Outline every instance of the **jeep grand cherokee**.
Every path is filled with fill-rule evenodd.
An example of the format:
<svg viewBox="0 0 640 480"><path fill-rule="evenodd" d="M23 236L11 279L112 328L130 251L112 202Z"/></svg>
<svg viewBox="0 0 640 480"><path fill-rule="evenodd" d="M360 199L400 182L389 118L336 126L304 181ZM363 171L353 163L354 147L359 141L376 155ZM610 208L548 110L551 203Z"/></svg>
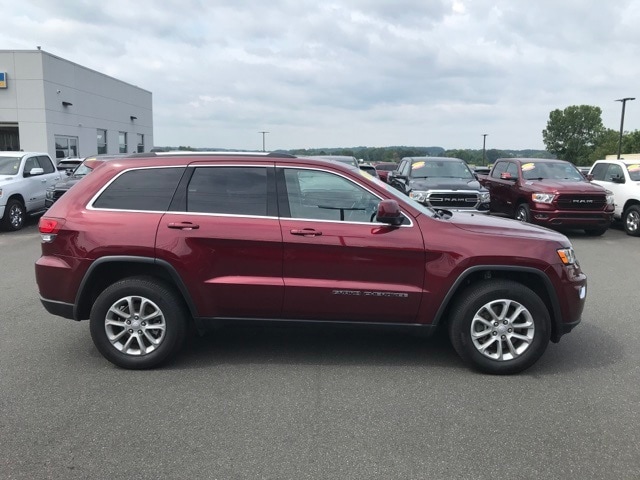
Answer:
<svg viewBox="0 0 640 480"><path fill-rule="evenodd" d="M94 345L109 361L121 367L138 369L156 366L178 352L190 323L198 331L213 323L251 321L274 322L322 322L413 327L427 332L446 327L455 350L469 365L486 372L503 374L519 372L531 366L544 352L550 339L555 342L579 323L586 296L586 278L576 260L570 241L561 233L507 219L470 214L443 213L428 208L353 167L326 160L299 159L285 154L201 154L149 153L103 163L56 202L39 222L43 253L34 266L42 304L51 313L74 320L88 319Z"/></svg>

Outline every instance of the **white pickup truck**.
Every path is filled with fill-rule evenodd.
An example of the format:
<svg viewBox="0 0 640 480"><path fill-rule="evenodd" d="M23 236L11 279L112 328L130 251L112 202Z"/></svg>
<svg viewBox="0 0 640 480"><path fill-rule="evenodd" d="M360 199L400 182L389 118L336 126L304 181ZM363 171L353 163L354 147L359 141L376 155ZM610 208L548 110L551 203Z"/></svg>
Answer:
<svg viewBox="0 0 640 480"><path fill-rule="evenodd" d="M633 236L640 236L640 160L610 159L612 160L597 160L588 172L592 182L600 185L613 192L615 206L614 219L621 220L626 233Z"/></svg>
<svg viewBox="0 0 640 480"><path fill-rule="evenodd" d="M0 151L0 226L6 230L18 230L23 227L27 216L42 213L45 209L45 196L47 188L54 185L62 177L48 154L36 152Z"/></svg>

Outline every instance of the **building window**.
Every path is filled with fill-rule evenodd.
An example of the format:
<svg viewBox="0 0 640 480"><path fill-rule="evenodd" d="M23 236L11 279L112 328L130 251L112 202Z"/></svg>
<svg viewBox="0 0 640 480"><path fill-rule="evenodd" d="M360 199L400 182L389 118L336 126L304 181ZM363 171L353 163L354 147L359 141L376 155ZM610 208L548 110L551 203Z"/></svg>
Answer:
<svg viewBox="0 0 640 480"><path fill-rule="evenodd" d="M144 135L142 134L137 134L137 140L138 138L137 147L137 152L140 153L144 152Z"/></svg>
<svg viewBox="0 0 640 480"><path fill-rule="evenodd" d="M127 144L127 133L125 132L119 132L119 153L128 153Z"/></svg>
<svg viewBox="0 0 640 480"><path fill-rule="evenodd" d="M97 153L100 154L106 154L107 152L107 131L102 129L98 129L97 132Z"/></svg>
<svg viewBox="0 0 640 480"><path fill-rule="evenodd" d="M58 159L68 157L78 157L78 137L62 136L55 135L56 157Z"/></svg>

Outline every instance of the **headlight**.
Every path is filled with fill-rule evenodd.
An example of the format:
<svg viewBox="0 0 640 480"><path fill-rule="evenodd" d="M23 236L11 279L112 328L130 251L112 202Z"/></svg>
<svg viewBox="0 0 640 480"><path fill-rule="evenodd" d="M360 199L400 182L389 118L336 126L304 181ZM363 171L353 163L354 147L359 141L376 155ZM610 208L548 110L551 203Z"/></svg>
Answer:
<svg viewBox="0 0 640 480"><path fill-rule="evenodd" d="M490 192L480 192L479 197L479 199L480 203L489 203L490 201Z"/></svg>
<svg viewBox="0 0 640 480"><path fill-rule="evenodd" d="M606 193L606 201L607 205L613 205L614 203L614 196L612 192L608 191Z"/></svg>
<svg viewBox="0 0 640 480"><path fill-rule="evenodd" d="M427 198L427 192L423 191L412 191L409 193L409 197L414 200L420 202L425 202Z"/></svg>
<svg viewBox="0 0 640 480"><path fill-rule="evenodd" d="M551 204L556 196L554 194L542 193L533 193L532 196L532 200L535 202L540 203Z"/></svg>
<svg viewBox="0 0 640 480"><path fill-rule="evenodd" d="M558 249L557 252L561 260L564 265L572 265L576 263L576 257L573 248L561 248L563 249Z"/></svg>

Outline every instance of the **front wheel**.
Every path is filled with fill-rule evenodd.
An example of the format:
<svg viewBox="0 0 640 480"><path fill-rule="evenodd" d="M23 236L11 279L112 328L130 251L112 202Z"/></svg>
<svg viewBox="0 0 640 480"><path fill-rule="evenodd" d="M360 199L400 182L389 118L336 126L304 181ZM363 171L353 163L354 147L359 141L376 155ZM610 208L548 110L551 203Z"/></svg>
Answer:
<svg viewBox="0 0 640 480"><path fill-rule="evenodd" d="M550 338L551 326L549 312L538 295L527 287L517 282L508 280L490 280L470 286L459 294L450 315L449 326L449 335L453 347L464 361L480 371L492 374L511 374L521 372L535 363L545 351Z"/></svg>
<svg viewBox="0 0 640 480"><path fill-rule="evenodd" d="M635 236L640 236L640 206L636 205L632 205L624 211L622 218L623 224L625 231L628 235Z"/></svg>
<svg viewBox="0 0 640 480"><path fill-rule="evenodd" d="M524 223L530 223L531 221L531 214L529 206L525 203L521 203L523 204L518 205L515 215L515 219Z"/></svg>
<svg viewBox="0 0 640 480"><path fill-rule="evenodd" d="M24 225L26 217L26 210L23 204L19 200L11 199L7 203L2 221L3 226L6 230L13 231L20 230Z"/></svg>
<svg viewBox="0 0 640 480"><path fill-rule="evenodd" d="M115 365L129 369L143 369L155 367L165 361L179 350L185 337L187 318L182 301L170 287L153 279L144 277L135 277L116 282L104 290L98 297L91 310L90 317L90 331L95 346L105 358Z"/></svg>

